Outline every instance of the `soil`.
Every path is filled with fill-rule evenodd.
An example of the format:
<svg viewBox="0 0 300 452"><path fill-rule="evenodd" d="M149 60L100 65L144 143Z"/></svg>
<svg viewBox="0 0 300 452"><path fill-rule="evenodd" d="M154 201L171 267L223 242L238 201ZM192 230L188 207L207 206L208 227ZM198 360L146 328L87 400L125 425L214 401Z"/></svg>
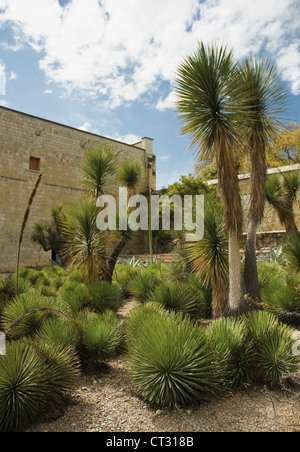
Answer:
<svg viewBox="0 0 300 452"><path fill-rule="evenodd" d="M109 366L94 375L84 375L79 379L77 387L72 392L69 397L68 403L63 412L49 415L47 421L34 426L28 432L300 432L300 375L296 377L296 384L271 389L264 386L249 386L242 389L222 400L204 402L199 405L181 409L161 409L153 408L140 397L132 382L123 356L109 362ZM130 302L119 314L123 320L130 310L137 306L137 302Z"/></svg>

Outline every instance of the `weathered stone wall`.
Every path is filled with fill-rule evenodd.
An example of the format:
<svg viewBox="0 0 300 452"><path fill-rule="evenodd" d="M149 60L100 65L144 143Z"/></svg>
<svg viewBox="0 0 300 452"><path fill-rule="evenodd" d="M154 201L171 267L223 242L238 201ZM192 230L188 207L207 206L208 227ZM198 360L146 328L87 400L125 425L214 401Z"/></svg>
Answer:
<svg viewBox="0 0 300 452"><path fill-rule="evenodd" d="M275 209L266 202L265 208L265 212L263 220L258 227L258 232L265 233L280 233L285 232L284 225L281 224L276 213ZM250 175L247 174L239 176L239 184L244 210L244 229L246 233L247 227L247 214L249 207L250 200L251 186ZM296 170L300 171L300 164L287 167L283 167L278 169L274 169L268 170L268 175L270 176L275 173L283 173ZM300 193L298 199L295 203L295 215L296 223L300 229ZM208 184L213 185L217 185L218 181L209 181Z"/></svg>
<svg viewBox="0 0 300 452"><path fill-rule="evenodd" d="M156 161L153 152L152 140L146 138L135 145L129 145L28 115L8 109L0 106L0 257L0 273L14 271L16 265L18 241L23 218L31 191L39 175L39 171L30 171L29 166L30 157L40 158L40 171L43 175L42 182L33 203L24 236L21 255L21 266L34 266L48 265L51 253L46 253L31 242L30 238L34 223L48 221L51 209L59 203L69 207L83 192L83 187L80 182L81 178L80 166L88 149L98 144L103 143L112 147L115 151L119 162L129 159L139 160L145 169L145 178L144 189L149 188L156 189Z"/></svg>

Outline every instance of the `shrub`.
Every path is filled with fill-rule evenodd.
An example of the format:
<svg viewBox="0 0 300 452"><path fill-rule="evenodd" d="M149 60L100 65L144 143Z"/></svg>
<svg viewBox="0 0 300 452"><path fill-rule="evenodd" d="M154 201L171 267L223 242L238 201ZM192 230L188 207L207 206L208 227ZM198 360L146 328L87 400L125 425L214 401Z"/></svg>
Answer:
<svg viewBox="0 0 300 452"><path fill-rule="evenodd" d="M148 302L144 304L131 311L129 316L125 322L125 327L126 335L129 340L134 340L135 337L137 337L137 330L141 322L144 321L145 317L159 315L163 316L167 316L168 312L165 310L161 304L153 302Z"/></svg>
<svg viewBox="0 0 300 452"><path fill-rule="evenodd" d="M258 273L262 300L264 303L268 303L274 292L274 291L279 290L286 284L286 273L284 269L277 263L273 262L269 262L267 263L262 263L258 264Z"/></svg>
<svg viewBox="0 0 300 452"><path fill-rule="evenodd" d="M123 292L117 284L102 281L97 283L92 284L89 291L90 301L90 306L95 309L96 312L101 313L105 312L107 310L111 310L117 312L124 304L125 300Z"/></svg>
<svg viewBox="0 0 300 452"><path fill-rule="evenodd" d="M250 340L251 340L254 351L253 359L254 369L254 373L256 378L265 382L278 383L282 377L295 371L297 367L297 357L292 354L292 349L294 342L292 335L292 330L288 327L280 322L273 314L267 312L259 311L248 314L245 318Z"/></svg>
<svg viewBox="0 0 300 452"><path fill-rule="evenodd" d="M94 315L85 319L89 321L83 321L81 317L82 333L82 349L84 362L93 364L100 362L104 362L116 355L121 344L122 340L122 330L121 325L118 321L114 313L107 313L107 312L102 315Z"/></svg>
<svg viewBox="0 0 300 452"><path fill-rule="evenodd" d="M16 298L8 305L6 307L2 313L2 326L6 332L12 325L15 322L22 317L28 314L32 311L47 307L52 309L54 304L53 299L43 297L38 293L32 291L26 294L22 294L17 298ZM50 310L48 311L39 311L34 313L20 321L20 323L10 331L10 337L16 338L33 336L41 329L45 321L50 318L55 314Z"/></svg>
<svg viewBox="0 0 300 452"><path fill-rule="evenodd" d="M151 298L154 289L157 284L157 280L153 274L146 271L141 272L141 273L134 277L130 284L129 289L135 299L143 303L147 302Z"/></svg>
<svg viewBox="0 0 300 452"><path fill-rule="evenodd" d="M139 267L133 267L124 265L116 264L115 269L113 277L113 281L117 283L122 290L125 298L127 298L131 297L131 293L129 288L131 282L134 277L142 271L143 270Z"/></svg>
<svg viewBox="0 0 300 452"><path fill-rule="evenodd" d="M195 294L187 284L183 283L168 283L166 282L161 284L155 289L151 295L151 300L160 304L166 309L181 312L195 316L198 314L198 306L197 299Z"/></svg>
<svg viewBox="0 0 300 452"><path fill-rule="evenodd" d="M290 268L295 271L300 272L300 235L295 234L297 235L292 236L289 243L285 246L284 251L284 256L288 263Z"/></svg>
<svg viewBox="0 0 300 452"><path fill-rule="evenodd" d="M197 317L203 319L212 319L212 287L210 283L207 287L202 278L194 273L191 273L188 278L188 284L196 298L197 302Z"/></svg>
<svg viewBox="0 0 300 452"><path fill-rule="evenodd" d="M66 319L53 318L53 319L47 321L39 332L35 339L40 342L45 343L49 345L59 345L65 347L65 348L72 347L76 350L79 346L80 339L79 334L79 330L76 326L76 324Z"/></svg>
<svg viewBox="0 0 300 452"><path fill-rule="evenodd" d="M128 360L133 380L141 394L152 404L167 407L172 407L196 402L200 399L218 396L224 394L224 386L220 376L220 372L214 361L213 354L207 343L204 331L198 327L187 318L180 314L171 313L168 318L159 314L144 317L137 328L136 339L129 340L128 349L129 347Z"/></svg>
<svg viewBox="0 0 300 452"><path fill-rule="evenodd" d="M41 357L37 351L28 345L21 343L15 343L7 346L7 354L0 359L0 432L20 432L30 425L41 413L45 408L49 393L49 384L47 370Z"/></svg>
<svg viewBox="0 0 300 452"><path fill-rule="evenodd" d="M239 388L243 383L247 383L250 379L252 367L252 347L248 337L247 330L244 321L239 319L227 318L222 318L213 322L207 330L207 337L212 347L216 352L217 359L221 360L226 357L224 370L228 381L231 388Z"/></svg>
<svg viewBox="0 0 300 452"><path fill-rule="evenodd" d="M78 363L71 351L61 347L38 346L34 343L24 342L16 342L8 345L6 355L1 357L0 362L0 432L18 432L22 431L41 416L50 405L59 402L67 389L71 387L75 381L77 375Z"/></svg>
<svg viewBox="0 0 300 452"><path fill-rule="evenodd" d="M60 295L63 301L68 304L72 312L76 313L88 306L90 302L90 298L88 290L86 284L80 283L68 282L64 287L60 293Z"/></svg>

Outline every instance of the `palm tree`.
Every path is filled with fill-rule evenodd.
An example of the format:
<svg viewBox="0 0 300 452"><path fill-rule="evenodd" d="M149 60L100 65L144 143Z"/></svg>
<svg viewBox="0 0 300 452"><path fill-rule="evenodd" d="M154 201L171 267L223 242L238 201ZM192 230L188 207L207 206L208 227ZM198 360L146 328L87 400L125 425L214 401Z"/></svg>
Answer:
<svg viewBox="0 0 300 452"><path fill-rule="evenodd" d="M289 173L275 174L267 178L266 189L266 198L269 204L273 206L276 211L280 221L285 227L288 238L298 234L299 237L299 232L295 220L294 205L297 200L300 189L300 171L293 171Z"/></svg>
<svg viewBox="0 0 300 452"><path fill-rule="evenodd" d="M92 149L87 152L84 162L81 167L83 178L82 182L87 188L89 194L98 199L101 195L110 193L113 187L114 178L117 170L117 164L114 151L106 145L101 144L98 148Z"/></svg>
<svg viewBox="0 0 300 452"><path fill-rule="evenodd" d="M105 233L101 232L97 227L96 221L98 213L98 210L95 203L83 200L79 200L76 204L71 207L62 223L62 229L66 242L64 250L64 255L70 263L77 266L86 272L88 276L88 280L89 284L98 280L99 276L104 267L106 256L106 238Z"/></svg>
<svg viewBox="0 0 300 452"><path fill-rule="evenodd" d="M204 282L207 286L211 283L213 290L213 296L212 305L214 318L218 318L222 316L226 310L228 287L228 241L225 229L224 215L215 208L211 207L205 210L204 222L205 230L204 236L201 241L187 245L189 259L195 271L203 278Z"/></svg>
<svg viewBox="0 0 300 452"><path fill-rule="evenodd" d="M276 67L268 61L246 60L241 67L241 72L242 82L245 86L245 90L249 90L253 115L252 121L247 124L248 128L245 146L250 155L251 169L251 191L248 228L246 248L245 265L245 281L248 292L252 299L260 299L260 288L257 269L256 246L256 238L257 226L264 216L265 202L265 189L267 173L266 150L270 139L274 137L279 128L280 124L277 118L284 110L286 104L287 92L283 86Z"/></svg>
<svg viewBox="0 0 300 452"><path fill-rule="evenodd" d="M242 206L237 173L235 167L235 155L239 150L244 139L245 120L250 114L244 88L238 80L238 66L234 61L233 54L224 47L217 48L207 47L202 43L194 54L186 58L184 62L179 66L176 82L176 91L179 99L177 103L178 110L183 124L182 133L190 135L192 139L191 145L197 148L199 154L205 160L216 159L219 183L225 210L225 220L229 235L229 286L228 307L230 312L236 314L242 312L248 308L245 297L246 291L240 253L240 240L243 222Z"/></svg>

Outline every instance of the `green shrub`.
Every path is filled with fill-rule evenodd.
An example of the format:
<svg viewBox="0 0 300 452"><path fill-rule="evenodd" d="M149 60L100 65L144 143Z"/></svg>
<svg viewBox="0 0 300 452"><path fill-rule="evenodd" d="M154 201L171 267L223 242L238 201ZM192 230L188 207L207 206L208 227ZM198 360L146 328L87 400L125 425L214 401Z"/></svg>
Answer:
<svg viewBox="0 0 300 452"><path fill-rule="evenodd" d="M87 286L85 284L81 283L68 282L64 287L60 293L62 300L68 304L72 312L76 313L88 306L89 306L90 302L90 298Z"/></svg>
<svg viewBox="0 0 300 452"><path fill-rule="evenodd" d="M258 273L262 300L264 303L268 303L274 292L274 291L279 290L286 284L286 272L278 263L272 262L265 263L258 263Z"/></svg>
<svg viewBox="0 0 300 452"><path fill-rule="evenodd" d="M223 395L225 390L221 376L220 370L214 360L214 356L207 342L205 332L181 314L170 313L168 317L158 314L144 317L137 328L135 340L130 339L128 346L128 360L133 380L142 396L152 404L167 407L173 407L177 405L184 405L197 402L201 399Z"/></svg>
<svg viewBox="0 0 300 452"><path fill-rule="evenodd" d="M146 272L148 271L144 271L134 277L130 284L129 289L134 298L139 301L143 303L147 302L151 298L154 289L157 284L157 278L151 273Z"/></svg>
<svg viewBox="0 0 300 452"><path fill-rule="evenodd" d="M292 354L292 348L294 344L293 336L293 331L287 326L280 322L273 314L267 312L260 311L248 314L245 318L249 335L254 351L253 357L254 373L256 378L265 382L277 383L286 375L292 373L296 370L298 361L297 357Z"/></svg>
<svg viewBox="0 0 300 452"><path fill-rule="evenodd" d="M253 351L251 342L249 340L246 327L244 321L239 319L227 318L222 318L213 322L206 331L208 339L212 347L216 352L216 356L219 361L225 358L224 372L231 388L238 388L244 383L248 382L251 376L252 366L252 353Z"/></svg>
<svg viewBox="0 0 300 452"><path fill-rule="evenodd" d="M137 337L137 330L141 322L144 321L145 317L159 315L164 316L168 316L168 312L165 310L161 304L153 302L148 302L144 304L131 311L128 317L125 322L125 330L128 340L134 340L135 337Z"/></svg>
<svg viewBox="0 0 300 452"><path fill-rule="evenodd" d="M131 293L129 288L132 280L135 276L139 274L142 270L140 267L132 267L124 265L116 264L115 269L113 276L113 282L117 283L122 290L125 298L130 298L132 294Z"/></svg>
<svg viewBox="0 0 300 452"><path fill-rule="evenodd" d="M184 313L189 314L192 316L197 316L199 310L198 301L194 291L185 283L171 283L165 282L156 287L156 288L151 295L151 300L160 304L166 309Z"/></svg>
<svg viewBox="0 0 300 452"><path fill-rule="evenodd" d="M293 271L300 272L300 235L294 235L290 240L290 242L285 246L284 251L284 256L289 266Z"/></svg>
<svg viewBox="0 0 300 452"><path fill-rule="evenodd" d="M47 346L46 344L37 346L36 343L16 342L8 345L6 355L1 357L0 362L0 432L20 432L28 427L41 416L50 405L60 402L65 392L74 384L78 371L78 362L70 350L59 347Z"/></svg>
<svg viewBox="0 0 300 452"><path fill-rule="evenodd" d="M49 382L47 373L47 369L39 353L30 346L23 343L15 343L7 346L7 354L0 359L0 432L18 432L22 431L32 423L44 411L49 395Z"/></svg>
<svg viewBox="0 0 300 452"><path fill-rule="evenodd" d="M79 330L76 326L75 321L74 323L69 320L65 319L54 318L47 321L39 332L35 339L40 342L45 343L49 345L59 345L67 348L72 346L76 350L79 346L80 339L79 334Z"/></svg>
<svg viewBox="0 0 300 452"><path fill-rule="evenodd" d="M22 317L27 315L32 311L47 307L49 308L53 308L55 303L53 299L41 296L39 293L32 291L26 294L22 294L7 305L3 311L1 317L3 330L6 331L12 326L12 324ZM15 338L30 337L36 334L42 327L46 320L54 316L54 312L49 310L47 311L38 311L26 317L15 327L11 330L9 336Z"/></svg>
<svg viewBox="0 0 300 452"><path fill-rule="evenodd" d="M83 316L81 319L82 331L82 356L85 363L94 364L98 362L105 362L116 355L122 342L122 330L121 325L114 314L105 312L103 315L95 314L84 320Z"/></svg>
<svg viewBox="0 0 300 452"><path fill-rule="evenodd" d="M204 282L202 278L194 273L191 273L188 277L188 284L195 296L197 301L197 317L200 319L212 319L212 295L213 293L211 283L207 286Z"/></svg>
<svg viewBox="0 0 300 452"><path fill-rule="evenodd" d="M125 300L123 292L117 284L102 281L97 283L92 284L89 290L90 305L96 312L101 313L105 312L107 310L111 310L117 312L124 304Z"/></svg>

